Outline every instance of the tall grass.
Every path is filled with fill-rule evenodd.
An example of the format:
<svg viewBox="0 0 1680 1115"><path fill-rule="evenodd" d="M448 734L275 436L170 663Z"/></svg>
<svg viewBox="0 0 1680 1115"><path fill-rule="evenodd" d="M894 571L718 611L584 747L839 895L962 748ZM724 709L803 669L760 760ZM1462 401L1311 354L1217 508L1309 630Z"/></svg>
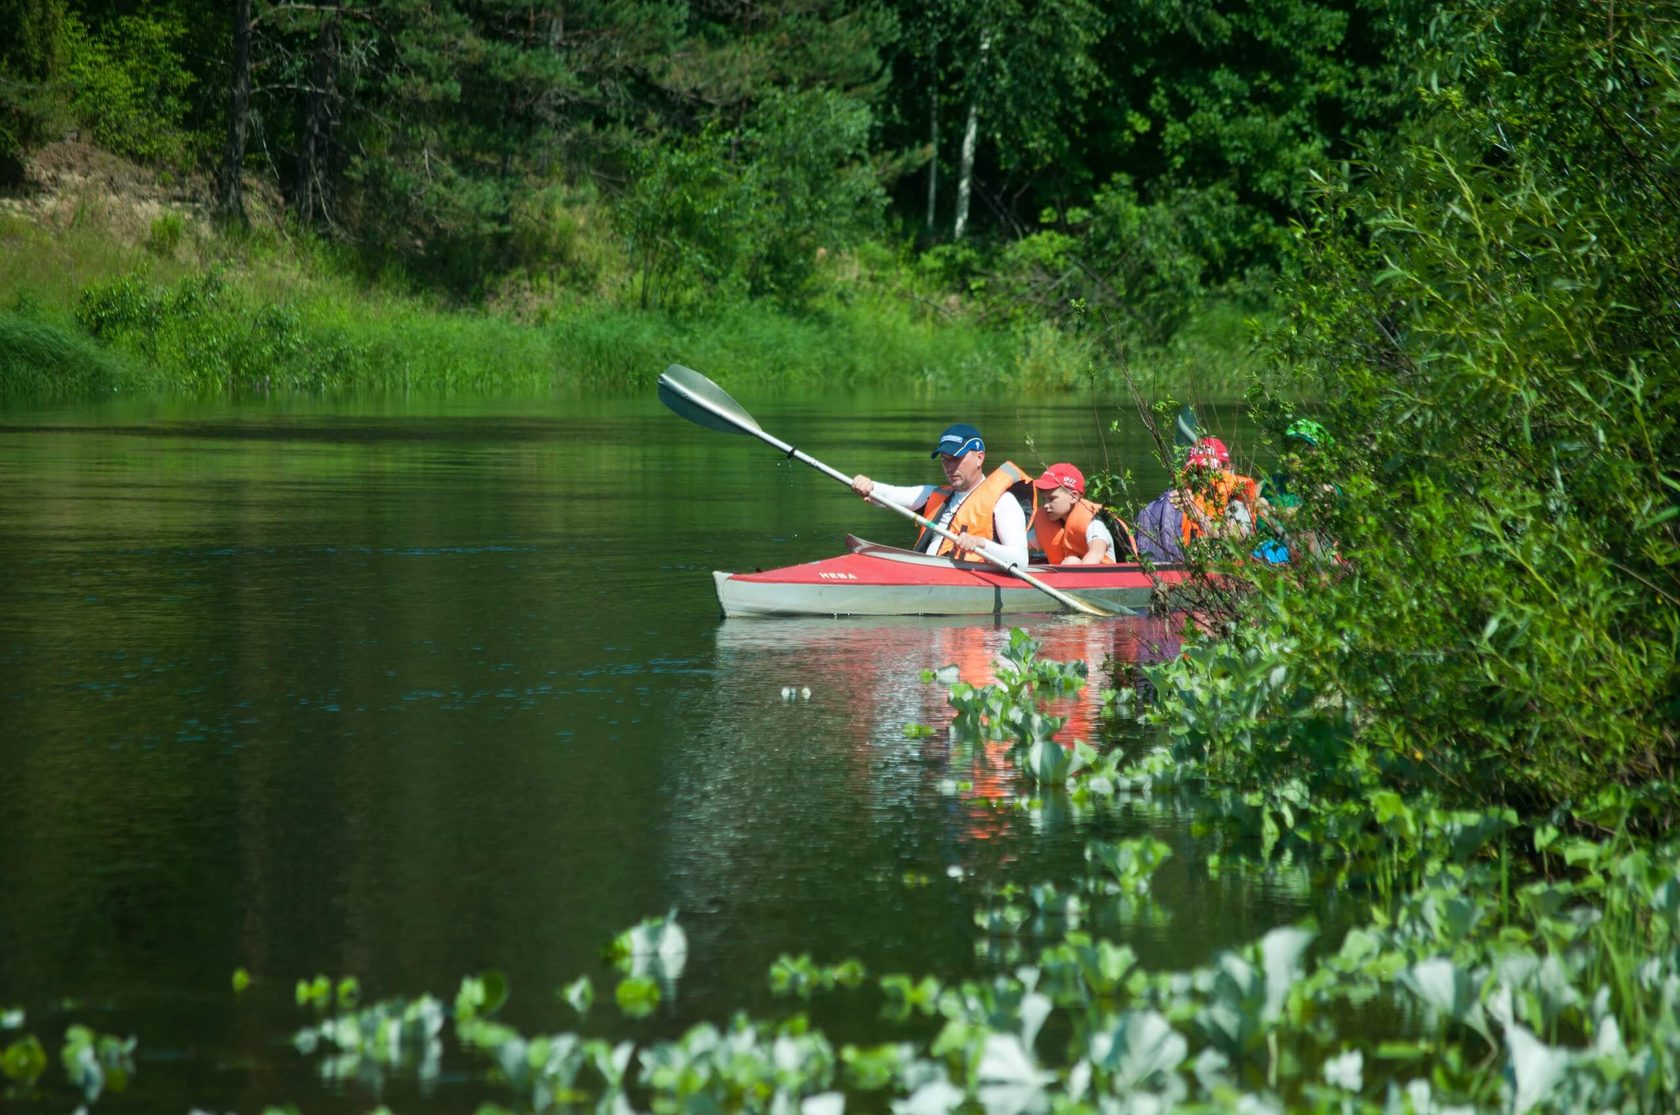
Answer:
<svg viewBox="0 0 1680 1115"><path fill-rule="evenodd" d="M385 283L365 281L317 242L251 232L185 240L166 254L119 242L96 211L50 227L18 217L0 220L0 307L27 308L9 327L11 355L0 365L0 398L59 397L90 392L149 390L197 396L280 392L529 395L583 389L595 392L645 391L669 363L684 363L728 385L752 385L756 390L883 387L924 392L1044 393L1119 386L1120 366L1096 339L1040 322L988 328L959 312L935 313L872 276L797 313L769 303L743 302L680 315L597 302L547 308L535 324L480 309L453 308ZM1176 348L1129 357L1130 372L1152 387L1216 398L1235 397L1246 372L1226 315L1200 331L1194 324Z"/></svg>
<svg viewBox="0 0 1680 1115"><path fill-rule="evenodd" d="M143 377L134 363L103 347L78 330L12 313L0 313L0 400L21 399L60 399L105 395L138 387Z"/></svg>

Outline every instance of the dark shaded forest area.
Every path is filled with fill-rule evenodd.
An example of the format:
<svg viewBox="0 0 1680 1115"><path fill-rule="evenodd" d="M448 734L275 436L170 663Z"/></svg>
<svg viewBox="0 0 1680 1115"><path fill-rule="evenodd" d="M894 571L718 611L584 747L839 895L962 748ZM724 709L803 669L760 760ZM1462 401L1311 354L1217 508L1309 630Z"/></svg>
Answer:
<svg viewBox="0 0 1680 1115"><path fill-rule="evenodd" d="M1073 303L1111 316L1139 341L1163 340L1209 291L1262 298L1282 266L1313 182L1395 129L1416 84L1399 61L1421 32L1428 8L1353 0L1123 5L1102 0L882 2L878 0L573 0L569 2L342 0L331 3L1 0L0 174L15 181L31 148L72 133L150 165L213 180L216 211L233 224L246 219L253 188L276 192L292 223L348 247L358 266L469 302L516 274L587 292L606 284L621 304L680 310L757 297L795 306L810 298L822 262L867 245L886 245L930 284L982 302L994 317L1066 314ZM621 257L604 262L596 239L605 224Z"/></svg>

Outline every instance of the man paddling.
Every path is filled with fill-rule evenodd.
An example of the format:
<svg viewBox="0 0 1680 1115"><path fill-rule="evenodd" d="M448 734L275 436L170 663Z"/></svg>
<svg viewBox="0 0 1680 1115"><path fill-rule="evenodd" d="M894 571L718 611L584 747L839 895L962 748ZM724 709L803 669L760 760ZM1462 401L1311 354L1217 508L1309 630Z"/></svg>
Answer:
<svg viewBox="0 0 1680 1115"><path fill-rule="evenodd" d="M945 485L897 486L878 484L860 473L850 483L855 493L916 511L959 538L955 544L925 527L915 543L918 550L937 555L951 554L956 560L1026 566L1028 557L1025 510L1012 491L1017 485L1030 485L1030 477L1009 461L987 476L984 470L985 445L977 428L960 422L945 429L930 456L939 459L947 480Z"/></svg>

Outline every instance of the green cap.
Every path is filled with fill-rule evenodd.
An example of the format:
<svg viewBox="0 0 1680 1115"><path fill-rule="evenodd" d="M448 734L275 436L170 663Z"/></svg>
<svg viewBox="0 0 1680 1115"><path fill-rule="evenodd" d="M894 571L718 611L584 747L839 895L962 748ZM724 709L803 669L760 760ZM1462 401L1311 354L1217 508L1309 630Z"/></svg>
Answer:
<svg viewBox="0 0 1680 1115"><path fill-rule="evenodd" d="M1285 432L1286 438L1301 440L1314 447L1328 447L1331 443L1331 439L1326 429L1318 422L1308 419L1297 419L1288 426Z"/></svg>

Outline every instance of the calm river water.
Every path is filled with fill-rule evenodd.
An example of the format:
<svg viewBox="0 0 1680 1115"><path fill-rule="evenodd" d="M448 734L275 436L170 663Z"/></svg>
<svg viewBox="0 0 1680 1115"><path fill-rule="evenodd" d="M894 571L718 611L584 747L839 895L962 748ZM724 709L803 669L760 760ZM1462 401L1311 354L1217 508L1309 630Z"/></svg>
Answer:
<svg viewBox="0 0 1680 1115"><path fill-rule="evenodd" d="M287 1042L306 1017L291 1000L299 976L357 975L368 997L453 992L463 974L497 967L511 979L510 1022L551 1031L577 1025L556 989L587 974L605 999L590 1020L631 1035L673 1034L698 1020L789 1009L766 990L765 971L783 953L949 977L986 968L972 916L985 881L1031 882L1080 857L1090 821L1040 824L996 805L997 783L954 766L942 740L907 737L905 724L947 719L943 685L921 682L920 670L956 662L972 679L1009 632L986 622L720 621L709 571L782 565L838 552L846 533L900 542L905 524L755 441L692 427L648 398L444 404L124 404L0 412L0 1007L22 1007L52 1056L67 1021L139 1037L138 1072L128 1093L101 1097L97 1110L241 1110L292 1101L305 1111L466 1110L483 1091L463 1060L434 1084L328 1084ZM1135 415L1074 402L987 406L865 397L757 399L740 395L764 427L839 468L905 484L938 477L927 451L947 421L976 421L1001 457L1100 462L1099 423L1112 460L1161 487ZM1156 881L1161 913L1134 928L1132 943L1148 966L1191 966L1313 906L1299 882L1207 873L1190 856L1175 856ZM622 928L674 908L689 935L689 961L674 998L642 1024L619 1021L601 948ZM1036 618L1023 623L1058 657L1133 659L1171 651L1159 622ZM1187 842L1186 820L1135 813L1103 824ZM867 1036L871 1018L825 1017L839 1037ZM235 997L229 977L243 966L255 984Z"/></svg>

